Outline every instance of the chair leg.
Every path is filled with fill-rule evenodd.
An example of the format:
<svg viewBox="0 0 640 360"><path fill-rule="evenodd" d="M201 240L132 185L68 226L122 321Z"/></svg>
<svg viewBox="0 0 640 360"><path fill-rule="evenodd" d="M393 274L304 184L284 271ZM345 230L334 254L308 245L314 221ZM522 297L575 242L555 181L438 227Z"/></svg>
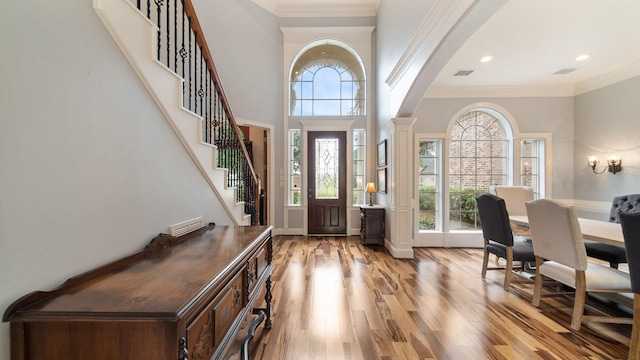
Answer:
<svg viewBox="0 0 640 360"><path fill-rule="evenodd" d="M507 247L506 252L506 260L505 275L504 284L503 286L504 290L508 290L510 285L513 268L513 250L511 247Z"/></svg>
<svg viewBox="0 0 640 360"><path fill-rule="evenodd" d="M576 277L575 296L573 313L572 317L571 328L576 331L580 329L584 312L584 308L586 300L586 285L585 272L583 271L576 270Z"/></svg>
<svg viewBox="0 0 640 360"><path fill-rule="evenodd" d="M532 305L538 307L540 303L541 294L543 282L543 277L540 273L540 266L543 262L543 259L537 256L536 257L536 265L534 287L534 291L532 301Z"/></svg>
<svg viewBox="0 0 640 360"><path fill-rule="evenodd" d="M484 239L484 254L483 261L482 274L481 272L482 278L485 278L487 270L489 258L489 251L487 250L487 246L489 243L490 242L486 239Z"/></svg>
<svg viewBox="0 0 640 360"><path fill-rule="evenodd" d="M482 278L485 278L488 266L489 257L489 253L487 249L485 247L484 252L484 254L482 271L481 276L482 274Z"/></svg>

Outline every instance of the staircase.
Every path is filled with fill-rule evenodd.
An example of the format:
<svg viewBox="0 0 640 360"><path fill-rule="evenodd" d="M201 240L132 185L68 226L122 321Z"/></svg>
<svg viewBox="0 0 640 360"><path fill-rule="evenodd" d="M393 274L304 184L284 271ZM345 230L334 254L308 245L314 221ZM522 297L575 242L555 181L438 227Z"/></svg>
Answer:
<svg viewBox="0 0 640 360"><path fill-rule="evenodd" d="M94 0L92 6L152 96L208 183L236 225L253 225L260 218L256 201L260 192L260 182L254 171L242 138L223 91L201 29L190 0L101 0Z"/></svg>

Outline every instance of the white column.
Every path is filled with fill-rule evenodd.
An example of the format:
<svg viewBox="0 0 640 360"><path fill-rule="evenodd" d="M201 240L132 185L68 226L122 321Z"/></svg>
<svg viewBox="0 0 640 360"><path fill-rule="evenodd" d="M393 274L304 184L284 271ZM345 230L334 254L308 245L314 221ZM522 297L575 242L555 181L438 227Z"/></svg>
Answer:
<svg viewBox="0 0 640 360"><path fill-rule="evenodd" d="M391 255L396 258L413 258L413 235L412 210L412 166L413 162L412 139L412 126L417 118L412 117L408 118L394 118L386 124L391 130L391 139L389 148L391 156L388 185L391 198L391 207L388 211L389 215L387 224L389 237L385 244Z"/></svg>

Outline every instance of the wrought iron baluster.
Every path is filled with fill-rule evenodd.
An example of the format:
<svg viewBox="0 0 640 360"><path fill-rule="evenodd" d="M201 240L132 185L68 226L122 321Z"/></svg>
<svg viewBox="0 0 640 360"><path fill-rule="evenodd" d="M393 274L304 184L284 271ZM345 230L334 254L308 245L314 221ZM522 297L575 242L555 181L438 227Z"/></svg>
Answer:
<svg viewBox="0 0 640 360"><path fill-rule="evenodd" d="M198 57L198 61L200 62L199 83L198 92L199 98L198 96L199 106L199 115L201 115L202 117L203 111L202 107L203 105L203 74L204 70L203 63L202 48L199 47L201 54L202 55Z"/></svg>
<svg viewBox="0 0 640 360"><path fill-rule="evenodd" d="M181 37L182 39L181 44L180 55L182 59L182 80L183 78L182 87L183 92L182 101L182 105L186 108L185 100L186 100L185 69L185 60L187 56L187 51L185 48L185 13L183 8L182 17L182 32Z"/></svg>
<svg viewBox="0 0 640 360"><path fill-rule="evenodd" d="M191 54L192 48L191 33L192 35L191 26L191 20L189 16L188 20L189 24L189 34L188 41L189 49L188 53L189 73L189 95L188 100L189 98L188 107L187 107L190 111L192 108L191 104L192 98L192 70L191 61L192 57Z"/></svg>
<svg viewBox="0 0 640 360"><path fill-rule="evenodd" d="M177 66L178 66L177 62L178 52L177 46L178 40L178 27L177 18L178 6L179 0L174 1L174 38L175 36L174 43L174 71L177 75L178 71ZM184 9L183 12L184 14Z"/></svg>
<svg viewBox="0 0 640 360"><path fill-rule="evenodd" d="M158 29L157 32L157 60L161 62L161 7L163 4L163 0L154 0L155 4L156 4L157 18L157 24L156 24Z"/></svg>
<svg viewBox="0 0 640 360"><path fill-rule="evenodd" d="M208 67L207 69L207 74L206 79L209 79L206 83L206 102L205 121L207 125L206 133L206 140L205 140L208 144L210 141L211 122L210 111L211 98L210 89L211 78Z"/></svg>
<svg viewBox="0 0 640 360"><path fill-rule="evenodd" d="M167 64L167 68L171 69L170 62L170 51L171 45L170 47L171 42L170 35L171 30L170 25L170 0L167 0L166 15L166 29L167 39L166 48Z"/></svg>
<svg viewBox="0 0 640 360"><path fill-rule="evenodd" d="M198 52L199 48L198 41L198 34L194 32L194 52L195 52L193 60L194 64L194 113L198 114L198 96L197 98L198 92Z"/></svg>

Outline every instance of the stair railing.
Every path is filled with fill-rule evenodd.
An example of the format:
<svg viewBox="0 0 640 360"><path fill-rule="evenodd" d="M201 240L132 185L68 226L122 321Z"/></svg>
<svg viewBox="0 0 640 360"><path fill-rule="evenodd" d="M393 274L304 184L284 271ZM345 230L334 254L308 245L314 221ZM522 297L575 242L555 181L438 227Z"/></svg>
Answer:
<svg viewBox="0 0 640 360"><path fill-rule="evenodd" d="M261 192L260 181L253 167L243 140L243 134L238 127L223 89L201 27L197 17L191 0L130 0L145 16L157 26L157 60L184 79L183 86L183 107L202 117L202 141L217 146L217 167L228 169L227 186L237 188L237 201L244 202L246 214L251 215L251 224L257 224L263 217L258 213L260 208L256 203Z"/></svg>

